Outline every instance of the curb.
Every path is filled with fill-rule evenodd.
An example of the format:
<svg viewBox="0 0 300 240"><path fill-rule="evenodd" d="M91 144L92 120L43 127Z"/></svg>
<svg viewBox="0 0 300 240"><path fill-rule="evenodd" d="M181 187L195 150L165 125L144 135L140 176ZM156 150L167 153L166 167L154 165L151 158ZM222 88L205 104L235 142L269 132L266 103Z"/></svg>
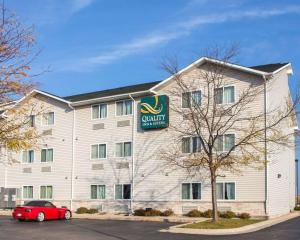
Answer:
<svg viewBox="0 0 300 240"><path fill-rule="evenodd" d="M275 218L257 223L245 226L239 228L225 229L195 229L179 228L188 224L182 224L174 226L169 227L171 228L159 230L160 232L177 233L188 234L209 235L232 235L249 233L258 231L272 226L300 216L300 212L295 212Z"/></svg>

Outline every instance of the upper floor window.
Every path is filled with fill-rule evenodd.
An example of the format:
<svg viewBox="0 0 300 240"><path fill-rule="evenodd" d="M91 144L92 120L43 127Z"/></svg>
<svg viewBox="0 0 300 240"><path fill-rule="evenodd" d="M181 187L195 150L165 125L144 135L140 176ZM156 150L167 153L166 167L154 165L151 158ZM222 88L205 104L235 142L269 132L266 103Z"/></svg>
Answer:
<svg viewBox="0 0 300 240"><path fill-rule="evenodd" d="M229 87L224 87L215 89L214 91L216 104L224 104L233 103L235 100L235 91L234 86L227 86Z"/></svg>
<svg viewBox="0 0 300 240"><path fill-rule="evenodd" d="M130 142L123 142L121 143L116 143L116 157L128 157L132 155L132 143Z"/></svg>
<svg viewBox="0 0 300 240"><path fill-rule="evenodd" d="M23 191L23 199L32 199L33 197L33 186L23 186L22 193Z"/></svg>
<svg viewBox="0 0 300 240"><path fill-rule="evenodd" d="M223 134L225 135L220 135L216 138L215 143L215 147L216 151L230 151L235 145L235 135L233 134Z"/></svg>
<svg viewBox="0 0 300 240"><path fill-rule="evenodd" d="M122 100L124 101L120 101L116 102L116 114L117 116L130 115L132 114L132 108L133 108L132 104L133 104L132 100Z"/></svg>
<svg viewBox="0 0 300 240"><path fill-rule="evenodd" d="M194 105L198 106L201 105L201 91L191 91L193 92L188 92L182 93L182 108L189 108L189 107Z"/></svg>
<svg viewBox="0 0 300 240"><path fill-rule="evenodd" d="M221 183L217 183L216 188L217 199L220 200L235 200L235 183L233 182L225 182Z"/></svg>
<svg viewBox="0 0 300 240"><path fill-rule="evenodd" d="M91 159L97 159L106 158L106 144L96 144L91 146Z"/></svg>
<svg viewBox="0 0 300 240"><path fill-rule="evenodd" d="M201 199L201 183L183 183L182 186L182 199L186 200L191 199Z"/></svg>
<svg viewBox="0 0 300 240"><path fill-rule="evenodd" d="M105 199L105 185L91 185L91 199Z"/></svg>
<svg viewBox="0 0 300 240"><path fill-rule="evenodd" d="M193 153L200 152L201 150L201 138L199 137L185 137L183 138L182 139L182 152L185 153Z"/></svg>
<svg viewBox="0 0 300 240"><path fill-rule="evenodd" d="M52 125L54 125L54 112L47 112L49 113L44 113L42 116L42 124L47 126Z"/></svg>
<svg viewBox="0 0 300 240"><path fill-rule="evenodd" d="M131 199L131 184L118 184L116 185L115 186L115 199Z"/></svg>
<svg viewBox="0 0 300 240"><path fill-rule="evenodd" d="M50 149L42 149L41 152L41 162L53 162L53 150L52 148Z"/></svg>
<svg viewBox="0 0 300 240"><path fill-rule="evenodd" d="M40 199L52 199L53 197L53 187L51 186L41 186L40 189Z"/></svg>
<svg viewBox="0 0 300 240"><path fill-rule="evenodd" d="M97 105L93 105L92 108L92 119L106 118L107 116L107 104L99 104Z"/></svg>
<svg viewBox="0 0 300 240"><path fill-rule="evenodd" d="M27 126L28 125L30 127L34 127L35 125L35 115L30 115L28 118Z"/></svg>
<svg viewBox="0 0 300 240"><path fill-rule="evenodd" d="M27 151L23 151L22 158L22 162L25 163L33 163L34 161L34 152L33 150L29 150Z"/></svg>

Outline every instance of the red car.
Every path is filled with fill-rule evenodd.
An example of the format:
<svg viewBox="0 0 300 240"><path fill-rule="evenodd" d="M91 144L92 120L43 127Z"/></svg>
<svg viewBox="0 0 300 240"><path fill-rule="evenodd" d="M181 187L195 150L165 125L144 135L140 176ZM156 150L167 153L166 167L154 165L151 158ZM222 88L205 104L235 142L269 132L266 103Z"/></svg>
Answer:
<svg viewBox="0 0 300 240"><path fill-rule="evenodd" d="M41 222L45 220L60 219L70 220L72 216L71 211L68 209L64 207L60 208L58 208L50 202L48 201L30 201L23 206L17 207L13 211L12 215L14 219L18 219L20 221L31 220L35 220L39 222Z"/></svg>

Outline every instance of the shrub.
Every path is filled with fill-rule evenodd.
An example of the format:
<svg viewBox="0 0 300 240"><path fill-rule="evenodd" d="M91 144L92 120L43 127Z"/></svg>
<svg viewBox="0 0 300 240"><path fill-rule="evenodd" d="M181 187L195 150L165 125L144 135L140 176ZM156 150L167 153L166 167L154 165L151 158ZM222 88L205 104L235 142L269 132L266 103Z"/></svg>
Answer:
<svg viewBox="0 0 300 240"><path fill-rule="evenodd" d="M190 211L186 214L186 216L191 217L202 217L203 215L203 213L198 210L195 209Z"/></svg>
<svg viewBox="0 0 300 240"><path fill-rule="evenodd" d="M236 217L236 214L234 212L230 211L227 211L223 213L220 213L220 217L223 218L231 219L232 218Z"/></svg>
<svg viewBox="0 0 300 240"><path fill-rule="evenodd" d="M172 209L168 209L164 211L161 213L161 216L169 216L174 215L174 213Z"/></svg>
<svg viewBox="0 0 300 240"><path fill-rule="evenodd" d="M88 209L85 207L81 207L77 209L76 212L78 214L83 214L88 212Z"/></svg>
<svg viewBox="0 0 300 240"><path fill-rule="evenodd" d="M241 213L237 215L238 218L243 219L249 219L250 218L250 214L248 213Z"/></svg>
<svg viewBox="0 0 300 240"><path fill-rule="evenodd" d="M145 213L147 211L141 208L139 209L134 210L134 216L145 216Z"/></svg>
<svg viewBox="0 0 300 240"><path fill-rule="evenodd" d="M92 214L98 213L98 209L96 209L90 208L92 209L88 209L87 213Z"/></svg>
<svg viewBox="0 0 300 240"><path fill-rule="evenodd" d="M293 209L296 211L300 211L300 206L297 206Z"/></svg>
<svg viewBox="0 0 300 240"><path fill-rule="evenodd" d="M212 218L213 214L213 212L210 208L209 210L206 210L205 213L204 211L202 216L206 218Z"/></svg>
<svg viewBox="0 0 300 240"><path fill-rule="evenodd" d="M159 210L155 209L150 209L152 210L146 210L145 212L145 216L161 216L162 214L163 213Z"/></svg>

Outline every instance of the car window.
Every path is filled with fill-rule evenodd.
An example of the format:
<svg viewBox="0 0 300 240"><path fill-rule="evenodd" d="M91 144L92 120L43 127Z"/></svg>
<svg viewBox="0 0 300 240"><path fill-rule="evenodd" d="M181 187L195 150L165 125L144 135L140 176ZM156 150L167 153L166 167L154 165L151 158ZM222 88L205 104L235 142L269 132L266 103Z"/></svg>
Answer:
<svg viewBox="0 0 300 240"><path fill-rule="evenodd" d="M46 207L53 207L53 204L49 203L51 202L47 202L43 205Z"/></svg>

